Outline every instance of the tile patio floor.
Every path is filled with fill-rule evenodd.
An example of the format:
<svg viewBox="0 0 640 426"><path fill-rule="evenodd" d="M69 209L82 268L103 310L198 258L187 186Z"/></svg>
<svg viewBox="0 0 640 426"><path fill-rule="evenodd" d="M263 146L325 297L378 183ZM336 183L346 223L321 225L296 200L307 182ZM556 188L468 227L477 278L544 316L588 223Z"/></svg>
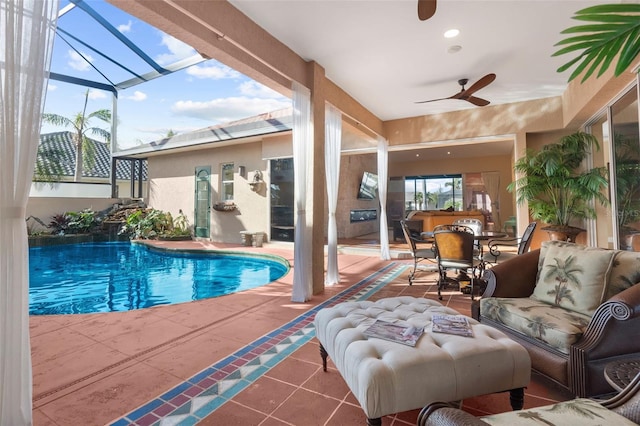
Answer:
<svg viewBox="0 0 640 426"><path fill-rule="evenodd" d="M290 302L292 272L267 286L231 295L200 301L119 313L31 317L34 425L38 426L154 424L249 425L365 425L367 420L336 369L322 372L317 342L309 333L313 310L343 294L372 300L399 295L436 298L434 283L418 283L408 287L404 268L408 263L402 260L382 261L376 256L340 254L339 259L341 282L303 304ZM525 408L548 404L571 397L535 375L525 395ZM493 394L465 400L462 408L476 415L509 411L508 394ZM293 251L287 247L269 244L260 249L197 242L157 244L197 248L225 248L253 250L281 255L293 263ZM470 297L454 291L446 291L443 303L469 316ZM383 425L414 425L419 410L384 417ZM271 344L266 340L282 337L286 340Z"/></svg>

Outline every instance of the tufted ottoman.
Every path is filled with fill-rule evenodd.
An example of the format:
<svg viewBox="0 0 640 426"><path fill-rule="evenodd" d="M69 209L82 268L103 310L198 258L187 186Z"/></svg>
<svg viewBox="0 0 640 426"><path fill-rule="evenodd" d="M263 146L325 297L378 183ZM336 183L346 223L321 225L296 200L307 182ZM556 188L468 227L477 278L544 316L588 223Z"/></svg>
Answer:
<svg viewBox="0 0 640 426"><path fill-rule="evenodd" d="M319 310L314 321L325 372L327 355L331 358L367 416L369 425L380 425L382 416L420 408L435 401L455 401L480 395L511 390L511 404L514 409L522 409L525 387L529 383L531 370L528 352L501 332L469 318L475 337L467 337L431 332L431 318L433 314L460 314L454 310L429 299L402 296L372 301L347 302ZM364 336L363 331L376 319L417 327L425 327L425 331L415 347Z"/></svg>

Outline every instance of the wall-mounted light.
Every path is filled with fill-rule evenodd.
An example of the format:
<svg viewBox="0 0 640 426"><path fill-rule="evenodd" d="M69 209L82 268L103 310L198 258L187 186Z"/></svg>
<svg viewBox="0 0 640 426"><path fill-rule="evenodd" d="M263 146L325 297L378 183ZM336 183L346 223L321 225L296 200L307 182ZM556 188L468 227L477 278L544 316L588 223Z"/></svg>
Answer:
<svg viewBox="0 0 640 426"><path fill-rule="evenodd" d="M241 177L246 178L246 167L241 165L239 166L238 167L238 172Z"/></svg>

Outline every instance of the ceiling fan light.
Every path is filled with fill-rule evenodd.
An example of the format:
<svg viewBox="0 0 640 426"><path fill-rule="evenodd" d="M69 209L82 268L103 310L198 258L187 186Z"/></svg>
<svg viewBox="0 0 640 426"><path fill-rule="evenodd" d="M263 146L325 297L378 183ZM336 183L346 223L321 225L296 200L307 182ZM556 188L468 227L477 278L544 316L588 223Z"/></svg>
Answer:
<svg viewBox="0 0 640 426"><path fill-rule="evenodd" d="M460 31L457 29L449 29L444 33L444 37L447 38L453 38L459 35Z"/></svg>

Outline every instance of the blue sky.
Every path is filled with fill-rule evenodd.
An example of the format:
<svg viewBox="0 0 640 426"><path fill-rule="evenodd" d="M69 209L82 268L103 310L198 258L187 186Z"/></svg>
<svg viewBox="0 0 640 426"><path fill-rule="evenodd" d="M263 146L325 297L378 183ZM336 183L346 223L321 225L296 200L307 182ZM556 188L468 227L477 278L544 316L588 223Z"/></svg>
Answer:
<svg viewBox="0 0 640 426"><path fill-rule="evenodd" d="M118 147L123 149L164 137L169 130L181 133L288 107L292 104L289 99L215 60L209 60L175 73L152 80L119 92L118 111ZM73 38L78 38L117 62L141 74L151 71L150 67L127 49L113 36L76 7L59 19L58 27L69 34L63 36L71 46L59 37L55 40L51 71L101 83L106 81L90 64L94 66L116 83L133 77ZM102 1L93 0L86 3L158 63L164 65L195 55L195 49ZM53 80L49 80L44 111L71 118L82 110L86 87ZM105 108L112 109L112 97L110 92L90 89L87 113ZM64 128L43 125L42 132L60 131ZM90 124L105 127L99 120ZM61 1L61 9L69 3Z"/></svg>

